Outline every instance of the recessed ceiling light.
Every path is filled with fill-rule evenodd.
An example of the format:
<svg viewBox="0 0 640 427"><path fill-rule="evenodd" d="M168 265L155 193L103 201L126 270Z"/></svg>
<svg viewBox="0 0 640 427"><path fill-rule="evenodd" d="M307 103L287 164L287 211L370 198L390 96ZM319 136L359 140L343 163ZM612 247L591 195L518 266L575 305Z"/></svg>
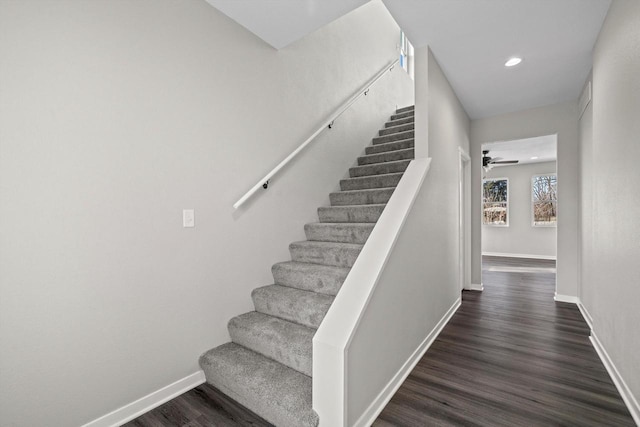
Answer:
<svg viewBox="0 0 640 427"><path fill-rule="evenodd" d="M535 156L533 157L531 157L530 160L535 160L539 158L540 157Z"/></svg>
<svg viewBox="0 0 640 427"><path fill-rule="evenodd" d="M518 57L513 57L506 61L505 66L508 67L512 67L521 63L522 62L522 58Z"/></svg>

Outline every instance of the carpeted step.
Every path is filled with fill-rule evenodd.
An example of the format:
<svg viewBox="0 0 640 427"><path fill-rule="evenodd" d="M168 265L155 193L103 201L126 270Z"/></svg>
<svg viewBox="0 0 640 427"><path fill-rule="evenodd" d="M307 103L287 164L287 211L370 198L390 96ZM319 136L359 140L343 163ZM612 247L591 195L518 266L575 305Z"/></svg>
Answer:
<svg viewBox="0 0 640 427"><path fill-rule="evenodd" d="M330 201L332 206L358 205L373 204L384 204L388 201L395 189L395 187L391 187L389 188L380 188L360 190L343 191L330 193Z"/></svg>
<svg viewBox="0 0 640 427"><path fill-rule="evenodd" d="M379 130L379 136L382 136L414 129L414 123L407 123L409 124L404 124L391 127L387 127L383 129Z"/></svg>
<svg viewBox="0 0 640 427"><path fill-rule="evenodd" d="M399 132L388 135L376 137L372 138L372 143L375 144L387 143L388 142L400 140L414 138L415 133L413 129L408 131Z"/></svg>
<svg viewBox="0 0 640 427"><path fill-rule="evenodd" d="M334 296L337 294L345 279L350 269L348 268L290 261L277 263L272 266L272 273L275 284Z"/></svg>
<svg viewBox="0 0 640 427"><path fill-rule="evenodd" d="M391 116L390 119L392 121L396 120L410 117L414 117L414 111L410 111L402 113L397 113Z"/></svg>
<svg viewBox="0 0 640 427"><path fill-rule="evenodd" d="M311 378L284 365L234 343L228 343L208 351L201 356L199 361L208 382L230 397L278 427L318 427L318 417L312 408L312 382Z"/></svg>
<svg viewBox="0 0 640 427"><path fill-rule="evenodd" d="M374 164L378 164L384 162L392 162L401 160L414 159L415 157L415 148L408 148L392 151L386 151L381 153L371 154L366 155L358 157L358 165L362 166L367 165Z"/></svg>
<svg viewBox="0 0 640 427"><path fill-rule="evenodd" d="M382 144L366 146L365 151L366 155L399 150L403 149L412 148L414 147L415 141L414 139L406 139Z"/></svg>
<svg viewBox="0 0 640 427"><path fill-rule="evenodd" d="M414 111L415 107L416 106L412 105L410 106L404 107L396 110L396 113L402 113L410 111Z"/></svg>
<svg viewBox="0 0 640 427"><path fill-rule="evenodd" d="M415 119L414 115L409 117L403 118L395 120L391 120L385 123L385 128L392 127L404 124L410 123L414 123Z"/></svg>
<svg viewBox="0 0 640 427"><path fill-rule="evenodd" d="M277 285L271 285L257 288L252 291L252 298L256 311L313 328L317 329L334 299L333 296Z"/></svg>
<svg viewBox="0 0 640 427"><path fill-rule="evenodd" d="M364 244L372 231L375 223L328 223L311 223L304 225L306 237L310 241L336 242L343 243L347 243Z"/></svg>
<svg viewBox="0 0 640 427"><path fill-rule="evenodd" d="M402 173L392 173L390 174L377 175L364 177L352 178L340 180L340 187L342 191L353 190L366 189L379 188L396 187L402 176Z"/></svg>
<svg viewBox="0 0 640 427"><path fill-rule="evenodd" d="M342 267L351 267L362 249L362 244L329 242L309 241L292 242L289 246L289 250L293 261L304 262Z"/></svg>
<svg viewBox="0 0 640 427"><path fill-rule="evenodd" d="M349 173L352 178L359 177L377 175L400 172L404 172L410 164L411 158L406 160L388 161L380 163L369 164L350 168Z"/></svg>
<svg viewBox="0 0 640 427"><path fill-rule="evenodd" d="M232 341L249 349L268 357L308 376L312 376L312 339L316 330L305 326L254 311L232 318L227 325Z"/></svg>
<svg viewBox="0 0 640 427"><path fill-rule="evenodd" d="M370 205L335 206L318 208L318 213L319 221L325 223L376 223L382 212L387 204L368 204Z"/></svg>

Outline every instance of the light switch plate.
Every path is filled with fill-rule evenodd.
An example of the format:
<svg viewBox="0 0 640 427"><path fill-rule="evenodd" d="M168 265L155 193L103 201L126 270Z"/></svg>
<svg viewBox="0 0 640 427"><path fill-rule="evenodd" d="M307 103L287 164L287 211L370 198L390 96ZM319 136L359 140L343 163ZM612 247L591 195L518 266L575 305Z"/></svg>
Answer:
<svg viewBox="0 0 640 427"><path fill-rule="evenodd" d="M195 221L194 210L192 209L186 209L184 210L183 211L183 227L187 228L191 228L195 226Z"/></svg>

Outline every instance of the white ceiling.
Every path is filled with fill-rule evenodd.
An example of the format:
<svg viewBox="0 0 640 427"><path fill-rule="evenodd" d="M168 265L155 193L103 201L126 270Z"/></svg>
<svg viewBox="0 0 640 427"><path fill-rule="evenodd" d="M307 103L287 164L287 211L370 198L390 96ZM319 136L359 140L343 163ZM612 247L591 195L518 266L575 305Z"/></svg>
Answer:
<svg viewBox="0 0 640 427"><path fill-rule="evenodd" d="M275 48L280 49L344 15L369 1L369 0L233 0L205 0L210 4Z"/></svg>
<svg viewBox="0 0 640 427"><path fill-rule="evenodd" d="M515 140L486 143L482 145L482 150L489 150L488 156L492 158L500 158L503 160L519 160L519 164L536 163L556 160L557 138L557 134L544 136ZM498 168L501 165L493 165ZM532 158L537 156L537 160Z"/></svg>
<svg viewBox="0 0 640 427"><path fill-rule="evenodd" d="M576 99L591 67L591 52L611 0L382 0L415 47L429 45L471 119L481 118ZM280 49L367 2L362 0L205 0L274 47ZM504 62L513 55L521 55L525 59L520 65L512 68L504 68Z"/></svg>
<svg viewBox="0 0 640 427"><path fill-rule="evenodd" d="M591 67L591 53L610 3L610 0L382 0L415 47L429 45L470 117L476 119L574 99L578 97ZM504 62L512 56L522 56L525 60L514 68L504 68Z"/></svg>

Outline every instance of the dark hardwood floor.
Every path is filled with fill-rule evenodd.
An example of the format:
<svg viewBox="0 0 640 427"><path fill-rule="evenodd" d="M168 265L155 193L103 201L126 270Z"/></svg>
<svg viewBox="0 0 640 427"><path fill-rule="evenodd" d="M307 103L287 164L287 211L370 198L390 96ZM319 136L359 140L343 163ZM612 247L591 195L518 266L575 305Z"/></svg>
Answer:
<svg viewBox="0 0 640 427"><path fill-rule="evenodd" d="M464 292L462 305L374 423L375 427L404 426L629 426L635 425L616 389L588 339L589 330L575 305L554 302L555 276L555 262L547 261L485 257L483 264L484 292ZM146 427L271 426L265 421L205 383L128 423L126 427Z"/></svg>
<svg viewBox="0 0 640 427"><path fill-rule="evenodd" d="M635 426L634 422L589 340L589 330L575 304L554 303L555 277L555 262L535 260L483 257L483 292L463 292L463 304L380 415L374 426L605 426Z"/></svg>
<svg viewBox="0 0 640 427"><path fill-rule="evenodd" d="M126 427L228 427L273 427L272 425L225 395L215 388L205 383L181 395L124 425Z"/></svg>

